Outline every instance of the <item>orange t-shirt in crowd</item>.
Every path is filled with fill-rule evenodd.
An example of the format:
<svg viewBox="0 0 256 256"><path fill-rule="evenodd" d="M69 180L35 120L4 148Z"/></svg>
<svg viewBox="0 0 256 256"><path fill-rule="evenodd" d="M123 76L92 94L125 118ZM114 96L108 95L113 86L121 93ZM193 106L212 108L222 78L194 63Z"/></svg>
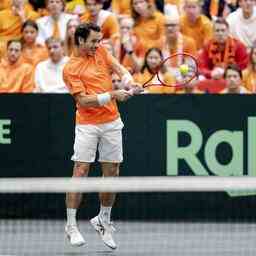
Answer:
<svg viewBox="0 0 256 256"><path fill-rule="evenodd" d="M133 30L135 34L143 44L146 51L150 48L155 47L162 49L163 47L165 30L164 32L165 22L165 18L163 14L157 11L155 11L152 18L139 18L138 21L134 26Z"/></svg>
<svg viewBox="0 0 256 256"><path fill-rule="evenodd" d="M26 63L31 64L35 69L35 67L39 62L44 60L48 58L48 52L45 46L43 46L39 44L35 44L32 46L26 47L23 47L21 55L22 60Z"/></svg>
<svg viewBox="0 0 256 256"><path fill-rule="evenodd" d="M65 66L63 72L63 77L65 82L69 89L71 94L75 95L80 93L84 93L88 95L94 95L108 92L113 90L112 83L111 71L111 67L113 63L113 58L102 45L96 51L94 56L81 57L73 56ZM110 122L115 120L120 116L115 99L111 101L103 106L95 107L82 107L77 104L76 121L77 124L100 124Z"/></svg>
<svg viewBox="0 0 256 256"><path fill-rule="evenodd" d="M191 23L188 19L186 15L182 15L180 21L180 25L182 34L186 35L194 39L198 50L202 48L206 42L212 39L213 30L213 26L212 23L206 16L202 15L199 16L194 24Z"/></svg>
<svg viewBox="0 0 256 256"><path fill-rule="evenodd" d="M7 59L2 59L0 63L0 93L32 93L34 89L34 78L33 67L29 64L25 63L20 59L14 64L10 64Z"/></svg>

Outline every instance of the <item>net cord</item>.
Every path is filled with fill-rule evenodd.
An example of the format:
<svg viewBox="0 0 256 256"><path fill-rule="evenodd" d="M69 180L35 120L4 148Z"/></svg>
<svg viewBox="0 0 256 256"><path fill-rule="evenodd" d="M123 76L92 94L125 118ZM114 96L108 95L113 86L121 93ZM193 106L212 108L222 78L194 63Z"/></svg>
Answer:
<svg viewBox="0 0 256 256"><path fill-rule="evenodd" d="M245 190L256 189L256 177L242 176L244 177L231 177L209 176L174 176L170 177L160 176L154 177L106 177L102 178L100 177L78 178L0 178L0 193L53 193L76 192L90 193L93 192L184 192L189 191L193 192L206 191L210 192L213 191L240 190Z"/></svg>

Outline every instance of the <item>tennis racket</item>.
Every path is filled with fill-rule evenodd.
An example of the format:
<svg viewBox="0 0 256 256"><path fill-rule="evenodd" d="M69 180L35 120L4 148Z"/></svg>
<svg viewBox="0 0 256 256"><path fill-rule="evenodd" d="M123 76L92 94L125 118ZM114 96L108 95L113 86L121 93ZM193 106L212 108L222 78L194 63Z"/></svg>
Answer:
<svg viewBox="0 0 256 256"><path fill-rule="evenodd" d="M164 59L160 64L153 75L147 81L142 84L143 88L146 89L150 87L159 86L172 87L177 89L185 87L190 85L198 76L198 65L197 61L195 57L189 54L185 53L176 53ZM166 76L162 73L168 73L168 75L173 77L173 79L166 79Z"/></svg>

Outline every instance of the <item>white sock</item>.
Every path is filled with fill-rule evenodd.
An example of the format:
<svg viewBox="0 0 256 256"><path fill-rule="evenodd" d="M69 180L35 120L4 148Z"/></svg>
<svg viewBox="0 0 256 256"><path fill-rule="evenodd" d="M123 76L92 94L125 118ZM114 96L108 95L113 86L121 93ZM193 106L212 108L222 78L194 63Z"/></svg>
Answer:
<svg viewBox="0 0 256 256"><path fill-rule="evenodd" d="M111 211L112 207L105 207L101 205L99 215L100 219L104 221L102 222L110 223L111 215Z"/></svg>
<svg viewBox="0 0 256 256"><path fill-rule="evenodd" d="M77 209L67 208L67 225L77 225L76 218Z"/></svg>

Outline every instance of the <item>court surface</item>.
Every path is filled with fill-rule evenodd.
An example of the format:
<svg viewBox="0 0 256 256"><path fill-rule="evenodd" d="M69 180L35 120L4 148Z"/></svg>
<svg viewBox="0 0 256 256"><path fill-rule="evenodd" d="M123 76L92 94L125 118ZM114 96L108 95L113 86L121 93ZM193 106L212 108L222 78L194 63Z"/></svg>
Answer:
<svg viewBox="0 0 256 256"><path fill-rule="evenodd" d="M165 256L169 255L178 256L229 256L233 255L242 256L256 256L256 223L204 223L144 222L115 222L117 230L115 234L115 239L118 245L117 250L113 251L104 246L100 238L87 221L79 221L80 229L83 234L86 241L86 245L79 248L70 247L64 235L64 221L60 220L35 220L31 221L21 220L0 220L0 256L25 256L27 255L54 256L129 256L134 255L159 256Z"/></svg>

